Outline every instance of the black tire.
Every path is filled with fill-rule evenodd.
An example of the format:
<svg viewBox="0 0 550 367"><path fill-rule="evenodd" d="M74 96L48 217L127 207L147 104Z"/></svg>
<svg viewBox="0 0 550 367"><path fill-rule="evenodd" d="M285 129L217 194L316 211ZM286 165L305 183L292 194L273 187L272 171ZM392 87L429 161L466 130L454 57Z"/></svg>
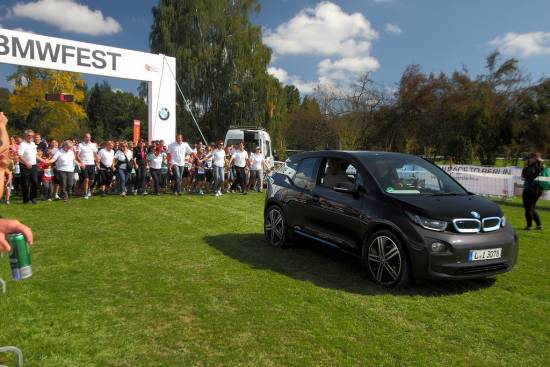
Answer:
<svg viewBox="0 0 550 367"><path fill-rule="evenodd" d="M288 232L286 218L283 211L280 207L276 205L272 205L265 211L264 216L264 234L266 239L272 247L285 247L288 243Z"/></svg>
<svg viewBox="0 0 550 367"><path fill-rule="evenodd" d="M385 287L397 289L406 287L411 281L410 265L406 251L401 241L397 235L390 230L381 230L372 235L362 249L362 260L363 266L372 280L378 284Z"/></svg>

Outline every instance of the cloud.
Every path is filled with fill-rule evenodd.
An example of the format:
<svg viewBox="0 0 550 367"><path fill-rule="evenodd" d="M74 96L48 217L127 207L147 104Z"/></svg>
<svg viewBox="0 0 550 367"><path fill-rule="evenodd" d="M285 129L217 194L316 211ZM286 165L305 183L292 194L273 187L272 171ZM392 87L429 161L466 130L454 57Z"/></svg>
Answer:
<svg viewBox="0 0 550 367"><path fill-rule="evenodd" d="M298 76L293 75L289 75L287 71L281 68L277 67L268 67L268 73L274 76L282 83L289 85L294 85L301 93L308 94L312 93L319 83L313 82L305 82Z"/></svg>
<svg viewBox="0 0 550 367"><path fill-rule="evenodd" d="M402 34L403 32L403 31L397 24L393 23L386 23L384 28L387 33L394 34Z"/></svg>
<svg viewBox="0 0 550 367"><path fill-rule="evenodd" d="M355 57L351 58L343 58L336 61L332 61L329 59L322 60L318 65L318 72L321 84L339 84L338 81L345 82L353 79L353 77L369 71L374 71L378 69L380 65L376 58L370 57Z"/></svg>
<svg viewBox="0 0 550 367"><path fill-rule="evenodd" d="M285 55L299 55L320 56L324 58L318 65L318 71L319 81L328 84L341 84L350 83L352 76L375 70L379 67L378 61L370 55L373 41L377 39L379 35L365 16L360 13L346 13L340 6L328 1L322 1L313 8L306 8L297 13L293 18L273 29L264 29L264 42L274 50L274 54L277 59ZM319 83L304 83L310 85L316 85ZM276 68L280 74L283 69ZM284 75L289 78L288 74Z"/></svg>
<svg viewBox="0 0 550 367"><path fill-rule="evenodd" d="M52 25L65 32L71 32L95 36L102 35L110 35L120 32L122 28L118 22L111 17L104 17L100 10L92 10L87 6L77 3L73 0L37 0L39 1L25 3L19 2L8 10L8 17L26 18Z"/></svg>
<svg viewBox="0 0 550 367"><path fill-rule="evenodd" d="M525 57L539 55L550 54L550 32L540 32L518 33L510 32L501 37L497 37L488 43L491 45L495 46L504 54L524 56Z"/></svg>
<svg viewBox="0 0 550 367"><path fill-rule="evenodd" d="M263 41L274 50L276 54L282 55L289 54L342 55L352 56L361 53L369 52L371 40L378 38L378 33L371 27L370 23L361 13L347 14L336 4L327 1L319 3L315 8L305 8L287 22L278 26L275 31L267 30Z"/></svg>

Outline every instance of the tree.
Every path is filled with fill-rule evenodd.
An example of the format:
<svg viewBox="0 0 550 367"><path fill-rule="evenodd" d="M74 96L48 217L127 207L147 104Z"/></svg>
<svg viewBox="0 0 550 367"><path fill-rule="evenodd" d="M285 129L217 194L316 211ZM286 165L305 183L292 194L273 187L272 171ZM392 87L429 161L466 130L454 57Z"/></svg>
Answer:
<svg viewBox="0 0 550 367"><path fill-rule="evenodd" d="M102 84L97 84L92 87L87 95L86 104L86 108L89 128L93 135L98 139L116 139L131 140L133 136L133 120L136 119L143 121L147 121L147 105L143 99L128 92L113 91L108 83L104 81ZM142 123L141 138L147 138L147 125Z"/></svg>
<svg viewBox="0 0 550 367"><path fill-rule="evenodd" d="M223 136L229 124L260 124L267 127L269 113L268 92L265 88L271 78L266 72L271 56L271 50L262 44L261 28L250 23L249 14L260 11L260 6L257 0L197 0L193 1L161 0L152 10L154 20L150 35L150 47L152 52L162 53L176 57L177 69L176 77L190 103L189 107L198 119L206 134L212 138ZM188 113L183 107L178 110L178 130L197 137L194 126ZM180 97L179 106L185 106Z"/></svg>
<svg viewBox="0 0 550 367"><path fill-rule="evenodd" d="M16 131L29 127L38 131L42 134L53 138L62 139L73 137L81 132L81 124L86 116L83 106L85 84L79 73L74 73L23 67L18 67L15 73L8 78L15 84L15 90L9 98L9 113L21 118L25 126L15 126ZM45 101L45 93L65 93L74 95L74 103ZM12 121L18 121L17 117Z"/></svg>

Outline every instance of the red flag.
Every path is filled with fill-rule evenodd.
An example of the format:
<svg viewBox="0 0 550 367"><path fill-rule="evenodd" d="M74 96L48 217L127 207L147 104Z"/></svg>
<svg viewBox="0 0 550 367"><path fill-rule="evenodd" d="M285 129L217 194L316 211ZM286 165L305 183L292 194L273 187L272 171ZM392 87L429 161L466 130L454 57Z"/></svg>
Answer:
<svg viewBox="0 0 550 367"><path fill-rule="evenodd" d="M133 131L133 142L136 146L140 138L140 127L141 123L140 120L134 120Z"/></svg>

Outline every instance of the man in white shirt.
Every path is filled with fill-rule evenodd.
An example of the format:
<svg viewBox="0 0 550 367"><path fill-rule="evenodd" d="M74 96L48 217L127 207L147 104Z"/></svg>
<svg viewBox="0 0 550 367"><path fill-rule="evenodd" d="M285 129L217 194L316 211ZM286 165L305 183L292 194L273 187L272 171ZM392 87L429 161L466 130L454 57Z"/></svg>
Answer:
<svg viewBox="0 0 550 367"><path fill-rule="evenodd" d="M194 155L193 151L189 144L183 141L183 135L179 133L176 137L176 142L171 143L167 148L169 168L170 172L174 175L175 182L174 195L181 195L181 186L184 169L187 155Z"/></svg>
<svg viewBox="0 0 550 367"><path fill-rule="evenodd" d="M23 203L27 204L30 200L33 204L37 203L36 199L38 186L38 180L37 161L43 162L44 160L37 156L37 148L33 140L34 136L34 132L29 129L24 131L24 141L20 143L18 153L20 160L21 175L23 195Z"/></svg>
<svg viewBox="0 0 550 367"><path fill-rule="evenodd" d="M76 153L76 157L77 161L84 165L83 170L82 168L83 181L84 199L88 199L91 195L91 192L89 190L89 183L94 181L96 172L96 166L98 159L97 155L98 151L97 145L91 141L91 134L87 132L84 136L83 141L78 145Z"/></svg>
<svg viewBox="0 0 550 367"><path fill-rule="evenodd" d="M237 184L241 187L241 192L243 195L247 194L246 179L246 175L245 168L248 162L248 154L244 147L244 142L240 142L237 149L233 151L232 157L230 161L230 165L233 164L235 168L237 179L233 185L232 190Z"/></svg>

